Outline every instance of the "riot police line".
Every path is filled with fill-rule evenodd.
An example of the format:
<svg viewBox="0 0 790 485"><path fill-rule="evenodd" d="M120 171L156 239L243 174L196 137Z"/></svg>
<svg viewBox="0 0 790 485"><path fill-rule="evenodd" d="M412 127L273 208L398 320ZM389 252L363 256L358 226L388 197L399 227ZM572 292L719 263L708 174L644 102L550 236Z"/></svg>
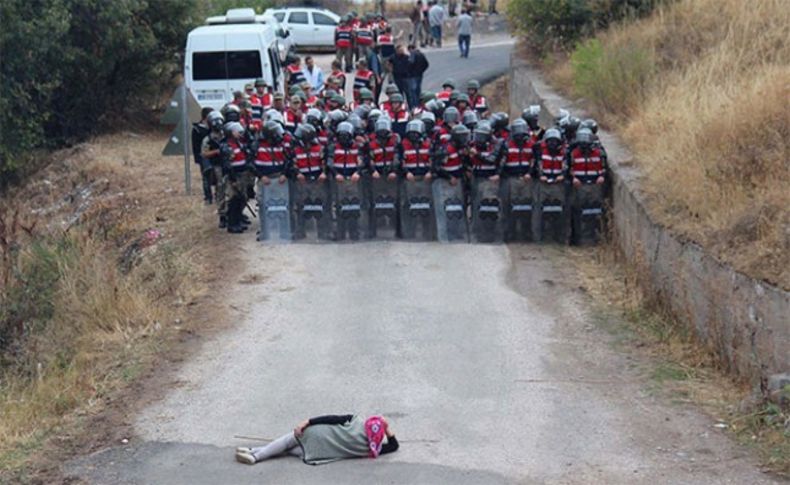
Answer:
<svg viewBox="0 0 790 485"><path fill-rule="evenodd" d="M227 105L222 111L205 114L210 133L203 139L204 170L215 179L220 227L231 233L243 233L251 223L244 210L259 218L259 241L334 241L376 239L395 239L452 242L550 241L581 244L598 241L607 173L606 153L597 136L595 120L579 120L565 111L548 130L539 125L540 106L529 106L512 124L505 113L481 113L453 99L444 100L425 95L420 106L401 117L404 101L398 93L392 93L381 110L368 99L355 106L303 107L295 95L289 104L260 111L258 118L246 103Z"/></svg>

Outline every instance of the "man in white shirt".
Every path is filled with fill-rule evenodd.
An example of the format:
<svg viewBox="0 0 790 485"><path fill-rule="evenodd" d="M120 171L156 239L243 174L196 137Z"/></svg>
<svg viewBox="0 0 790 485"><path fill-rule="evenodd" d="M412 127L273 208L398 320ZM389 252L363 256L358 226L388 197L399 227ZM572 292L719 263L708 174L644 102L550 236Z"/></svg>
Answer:
<svg viewBox="0 0 790 485"><path fill-rule="evenodd" d="M312 92L319 95L324 88L324 74L321 69L321 68L315 65L314 60L310 55L305 58L305 65L303 69L303 73L306 80L312 87Z"/></svg>

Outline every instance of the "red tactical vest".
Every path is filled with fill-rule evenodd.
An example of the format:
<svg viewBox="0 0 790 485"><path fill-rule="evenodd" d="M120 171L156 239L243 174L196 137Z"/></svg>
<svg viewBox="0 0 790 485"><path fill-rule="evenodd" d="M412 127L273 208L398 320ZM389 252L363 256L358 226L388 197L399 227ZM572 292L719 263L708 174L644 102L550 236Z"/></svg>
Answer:
<svg viewBox="0 0 790 485"><path fill-rule="evenodd" d="M483 96L478 94L471 98L470 99L470 106L477 111L487 111L488 107L486 98Z"/></svg>
<svg viewBox="0 0 790 485"><path fill-rule="evenodd" d="M430 154L431 144L429 139L423 140L419 146L415 146L409 139L404 139L402 142L403 154L403 168L411 172L418 171L426 171L430 169L431 165Z"/></svg>
<svg viewBox="0 0 790 485"><path fill-rule="evenodd" d="M527 140L523 146L519 146L514 140L510 139L506 145L507 149L507 153L505 161L505 170L520 173L527 173L533 162L533 143L531 140Z"/></svg>
<svg viewBox="0 0 790 485"><path fill-rule="evenodd" d="M374 75L373 71L369 70L357 70L355 74L353 90L357 91L363 88L372 89L372 79Z"/></svg>
<svg viewBox="0 0 790 485"><path fill-rule="evenodd" d="M496 146L494 143L488 143L485 149L481 150L479 146L475 146L479 154L471 156L471 165L473 172L483 174L496 171L497 166L486 161L483 157L488 157L492 154L493 150ZM494 176L494 173L490 174Z"/></svg>
<svg viewBox="0 0 790 485"><path fill-rule="evenodd" d="M398 136L393 134L384 142L380 141L377 136L371 136L371 140L369 145L372 165L377 169L392 168L396 153L398 141Z"/></svg>
<svg viewBox="0 0 790 485"><path fill-rule="evenodd" d="M357 28L356 33L357 44L363 46L368 46L373 45L373 32L370 26L366 25Z"/></svg>
<svg viewBox="0 0 790 485"><path fill-rule="evenodd" d="M439 132L439 138L442 143L448 143L451 139L451 128L449 128L445 126L441 126Z"/></svg>
<svg viewBox="0 0 790 485"><path fill-rule="evenodd" d="M539 166L541 174L550 178L555 178L563 174L565 161L565 146L561 147L559 154L553 155L549 153L548 145L544 142L541 142L540 147L540 151L541 155L540 160L540 166Z"/></svg>
<svg viewBox="0 0 790 485"><path fill-rule="evenodd" d="M227 141L227 145L231 148L232 152L230 160L230 166L235 169L243 168L246 164L246 154L244 150L242 145L235 140L232 139Z"/></svg>
<svg viewBox="0 0 790 485"><path fill-rule="evenodd" d="M339 144L336 145L334 151L334 156L333 165L335 169L344 172L352 172L358 170L361 165L361 159L359 147L355 142L351 148L346 149Z"/></svg>
<svg viewBox="0 0 790 485"><path fill-rule="evenodd" d="M377 42L379 46L390 46L394 45L393 35L389 34L381 34L378 38Z"/></svg>
<svg viewBox="0 0 790 485"><path fill-rule="evenodd" d="M317 131L317 139L321 145L326 146L329 140L328 132L326 129L322 129Z"/></svg>
<svg viewBox="0 0 790 485"><path fill-rule="evenodd" d="M288 76L288 82L289 86L299 85L306 81L306 79L300 67L294 64L290 64L286 69Z"/></svg>
<svg viewBox="0 0 790 485"><path fill-rule="evenodd" d="M335 44L337 48L349 48L352 46L353 36L353 28L348 25L344 25L336 27L336 40Z"/></svg>
<svg viewBox="0 0 790 485"><path fill-rule="evenodd" d="M266 140L261 140L259 143L254 163L257 170L264 175L283 172L285 168L286 160L285 150L280 143L276 147Z"/></svg>
<svg viewBox="0 0 790 485"><path fill-rule="evenodd" d="M446 147L447 151L447 156L441 167L442 171L454 177L460 177L463 165L463 161L461 157L461 150L453 144L450 144Z"/></svg>
<svg viewBox="0 0 790 485"><path fill-rule="evenodd" d="M289 109L285 114L284 119L285 117L285 128L290 131L293 132L302 121L301 116Z"/></svg>
<svg viewBox="0 0 790 485"><path fill-rule="evenodd" d="M452 91L443 90L437 93L436 94L436 99L438 99L444 102L448 102Z"/></svg>
<svg viewBox="0 0 790 485"><path fill-rule="evenodd" d="M571 165L571 173L574 177L581 178L591 177L596 178L604 174L604 168L600 149L594 148L591 150L589 155L585 155L580 148L576 147L571 153L572 164Z"/></svg>
<svg viewBox="0 0 790 485"><path fill-rule="evenodd" d="M324 150L322 145L318 143L313 143L306 147L299 145L294 149L295 157L295 165L298 171L306 177L311 178L317 177L323 171L323 156Z"/></svg>
<svg viewBox="0 0 790 485"><path fill-rule="evenodd" d="M409 119L409 112L402 107L396 111L394 111L391 105L384 107L384 110L393 123L408 123Z"/></svg>
<svg viewBox="0 0 790 485"><path fill-rule="evenodd" d="M346 77L344 72L339 70L332 72L330 77L334 77L340 81L340 85L338 93L341 94L346 85Z"/></svg>

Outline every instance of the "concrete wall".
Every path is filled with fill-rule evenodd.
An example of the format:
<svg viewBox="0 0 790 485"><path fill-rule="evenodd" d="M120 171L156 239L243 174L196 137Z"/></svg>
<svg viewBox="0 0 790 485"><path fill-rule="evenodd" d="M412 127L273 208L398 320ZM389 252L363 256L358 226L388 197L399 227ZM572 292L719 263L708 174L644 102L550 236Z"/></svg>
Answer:
<svg viewBox="0 0 790 485"><path fill-rule="evenodd" d="M652 219L639 186L639 172L632 164L633 156L615 136L602 131L601 138L610 156L613 182L612 213L614 236L628 261L639 269L644 283L679 320L686 323L699 339L715 350L725 368L756 386L772 375L790 371L790 294L778 287L749 277L720 262L695 243L681 239ZM540 104L547 125L561 107L572 109L576 115L583 112L551 89L536 70L514 56L511 63L510 105L513 116L518 116L523 108L530 104Z"/></svg>

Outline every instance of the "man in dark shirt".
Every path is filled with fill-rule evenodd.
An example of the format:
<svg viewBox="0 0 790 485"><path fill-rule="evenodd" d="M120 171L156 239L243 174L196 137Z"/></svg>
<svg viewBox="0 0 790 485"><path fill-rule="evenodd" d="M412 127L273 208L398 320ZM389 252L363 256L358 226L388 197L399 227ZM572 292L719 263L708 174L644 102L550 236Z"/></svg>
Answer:
<svg viewBox="0 0 790 485"><path fill-rule="evenodd" d="M402 95L408 99L409 93L410 78L412 74L411 58L402 44L399 44L396 48L396 53L391 59L393 73L393 77L398 88Z"/></svg>
<svg viewBox="0 0 790 485"><path fill-rule="evenodd" d="M418 49L416 45L412 44L409 47L411 70L409 90L410 91L407 97L409 108L414 108L420 105L419 98L422 91L422 82L424 73L429 67L429 62L423 53Z"/></svg>
<svg viewBox="0 0 790 485"><path fill-rule="evenodd" d="M211 185L212 187L212 167L211 162L203 157L201 152L204 140L210 132L207 118L214 109L206 107L201 110L201 121L193 124L191 137L194 162L199 166L202 179L204 202L211 205L213 199Z"/></svg>

